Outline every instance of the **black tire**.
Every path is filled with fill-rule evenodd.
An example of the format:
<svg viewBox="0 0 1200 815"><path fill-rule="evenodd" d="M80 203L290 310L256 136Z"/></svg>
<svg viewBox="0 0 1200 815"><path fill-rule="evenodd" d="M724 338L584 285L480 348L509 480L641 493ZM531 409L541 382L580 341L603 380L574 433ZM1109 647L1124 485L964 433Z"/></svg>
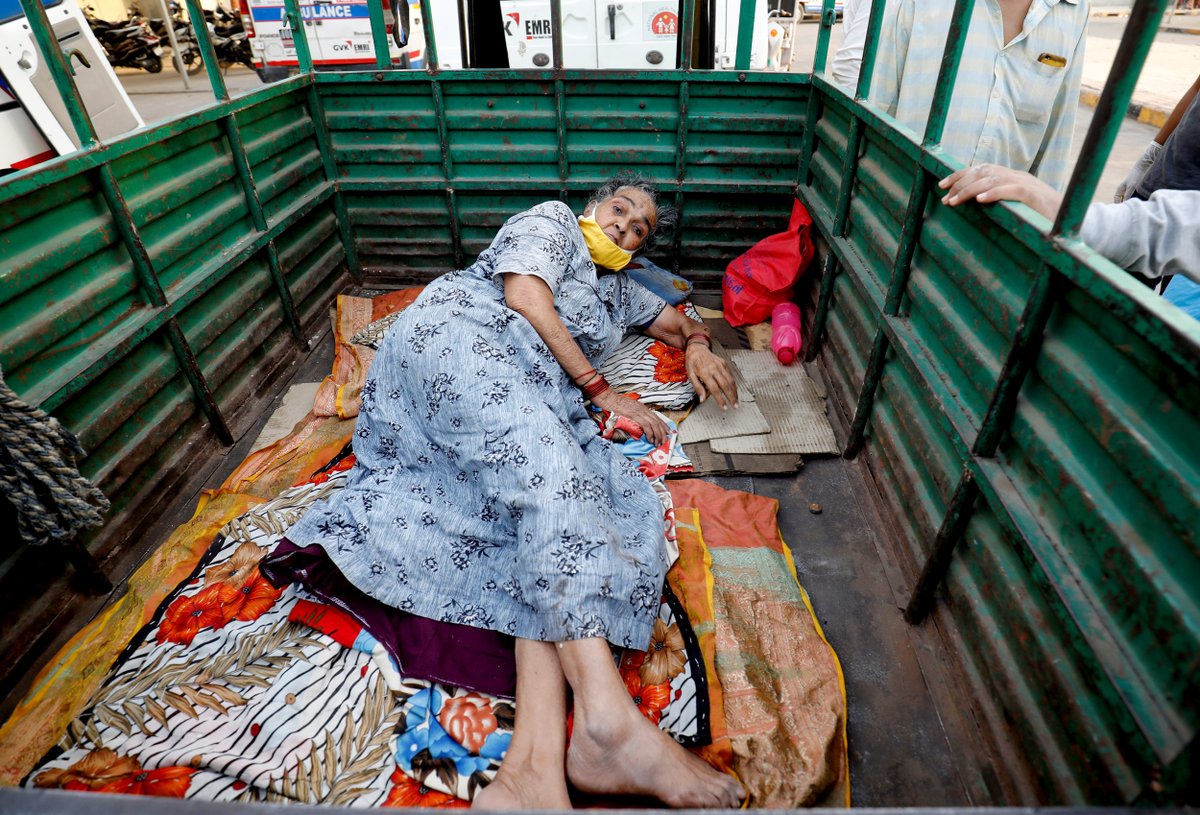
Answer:
<svg viewBox="0 0 1200 815"><path fill-rule="evenodd" d="M184 73L184 69L188 75L194 75L203 69L203 61L198 50L194 48L186 50L181 54L172 54L172 65L177 73Z"/></svg>

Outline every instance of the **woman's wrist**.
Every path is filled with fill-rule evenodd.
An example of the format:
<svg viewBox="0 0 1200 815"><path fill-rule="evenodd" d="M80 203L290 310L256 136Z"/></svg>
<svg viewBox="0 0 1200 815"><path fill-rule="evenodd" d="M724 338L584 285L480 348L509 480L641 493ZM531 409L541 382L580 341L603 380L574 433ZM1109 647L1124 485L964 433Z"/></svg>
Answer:
<svg viewBox="0 0 1200 815"><path fill-rule="evenodd" d="M581 387L582 394L585 399L593 402L595 398L610 390L610 386L602 375L597 374L594 378Z"/></svg>
<svg viewBox="0 0 1200 815"><path fill-rule="evenodd" d="M689 349L694 345L701 345L710 350L712 345L711 339L707 332L701 331L697 331L688 334L685 340L685 350Z"/></svg>

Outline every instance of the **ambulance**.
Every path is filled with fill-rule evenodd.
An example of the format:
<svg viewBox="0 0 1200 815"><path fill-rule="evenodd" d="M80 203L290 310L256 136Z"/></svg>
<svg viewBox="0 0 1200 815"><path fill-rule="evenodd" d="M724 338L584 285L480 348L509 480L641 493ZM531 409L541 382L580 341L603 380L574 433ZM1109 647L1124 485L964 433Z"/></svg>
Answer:
<svg viewBox="0 0 1200 815"><path fill-rule="evenodd" d="M583 69L674 69L677 65L679 30L678 3L671 0L562 0L563 67ZM552 64L551 3L547 0L499 0L499 19L489 12L491 4L437 0L429 3L432 26L438 43L438 68L484 67L471 62L470 55L486 50L507 56L507 67L537 69ZM316 69L369 69L376 64L367 0L300 3L301 17ZM284 0L239 0L243 21L261 70L297 66L294 38L284 12ZM719 0L711 5L700 4L709 46L702 50L699 67L732 68L740 16L740 2ZM424 68L424 34L420 0L409 0L408 41L400 48L394 36L388 39L393 66ZM760 70L768 67L767 0L756 3L750 69ZM389 35L391 16L385 3Z"/></svg>

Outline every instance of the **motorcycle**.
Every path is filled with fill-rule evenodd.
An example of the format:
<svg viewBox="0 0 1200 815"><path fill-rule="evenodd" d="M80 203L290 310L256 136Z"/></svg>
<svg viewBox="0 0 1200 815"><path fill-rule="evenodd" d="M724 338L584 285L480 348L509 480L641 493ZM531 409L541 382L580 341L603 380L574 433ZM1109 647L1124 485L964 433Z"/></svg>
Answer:
<svg viewBox="0 0 1200 815"><path fill-rule="evenodd" d="M190 21L178 3L173 1L168 5L171 14L170 23L173 29L175 45L172 55L172 65L178 73L196 74L203 66L202 55ZM160 17L144 17L140 18L149 25L152 32L160 38L160 42L171 43L166 21Z"/></svg>
<svg viewBox="0 0 1200 815"><path fill-rule="evenodd" d="M241 64L251 68L256 68L247 32L245 32L240 16L229 12L219 5L213 10L205 10L205 16L215 52L220 66L226 68L235 64Z"/></svg>
<svg viewBox="0 0 1200 815"><path fill-rule="evenodd" d="M92 7L88 6L84 10L85 17L94 34L104 49L109 62L113 66L140 68L150 73L159 73L162 69L162 49L159 37L154 35L147 24L131 20L115 22L104 20L96 16Z"/></svg>

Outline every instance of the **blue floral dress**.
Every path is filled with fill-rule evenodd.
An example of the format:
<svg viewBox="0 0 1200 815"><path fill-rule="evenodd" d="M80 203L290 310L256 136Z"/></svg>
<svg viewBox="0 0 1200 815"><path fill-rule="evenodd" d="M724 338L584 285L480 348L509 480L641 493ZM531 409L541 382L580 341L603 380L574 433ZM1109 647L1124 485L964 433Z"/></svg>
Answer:
<svg viewBox="0 0 1200 815"><path fill-rule="evenodd" d="M642 648L649 642L666 566L661 505L649 483L615 446L600 437L578 391L529 322L504 304L503 273L535 274L551 287L557 312L590 361L597 368L630 328L648 325L664 308L665 302L622 274L598 277L573 213L561 202L547 202L511 218L472 267L437 278L398 319L378 349L365 384L353 443L357 459L347 487L309 512L287 535L297 545L321 544L351 583L387 605L428 618L486 628L523 638L550 641L602 636L617 645Z"/></svg>

